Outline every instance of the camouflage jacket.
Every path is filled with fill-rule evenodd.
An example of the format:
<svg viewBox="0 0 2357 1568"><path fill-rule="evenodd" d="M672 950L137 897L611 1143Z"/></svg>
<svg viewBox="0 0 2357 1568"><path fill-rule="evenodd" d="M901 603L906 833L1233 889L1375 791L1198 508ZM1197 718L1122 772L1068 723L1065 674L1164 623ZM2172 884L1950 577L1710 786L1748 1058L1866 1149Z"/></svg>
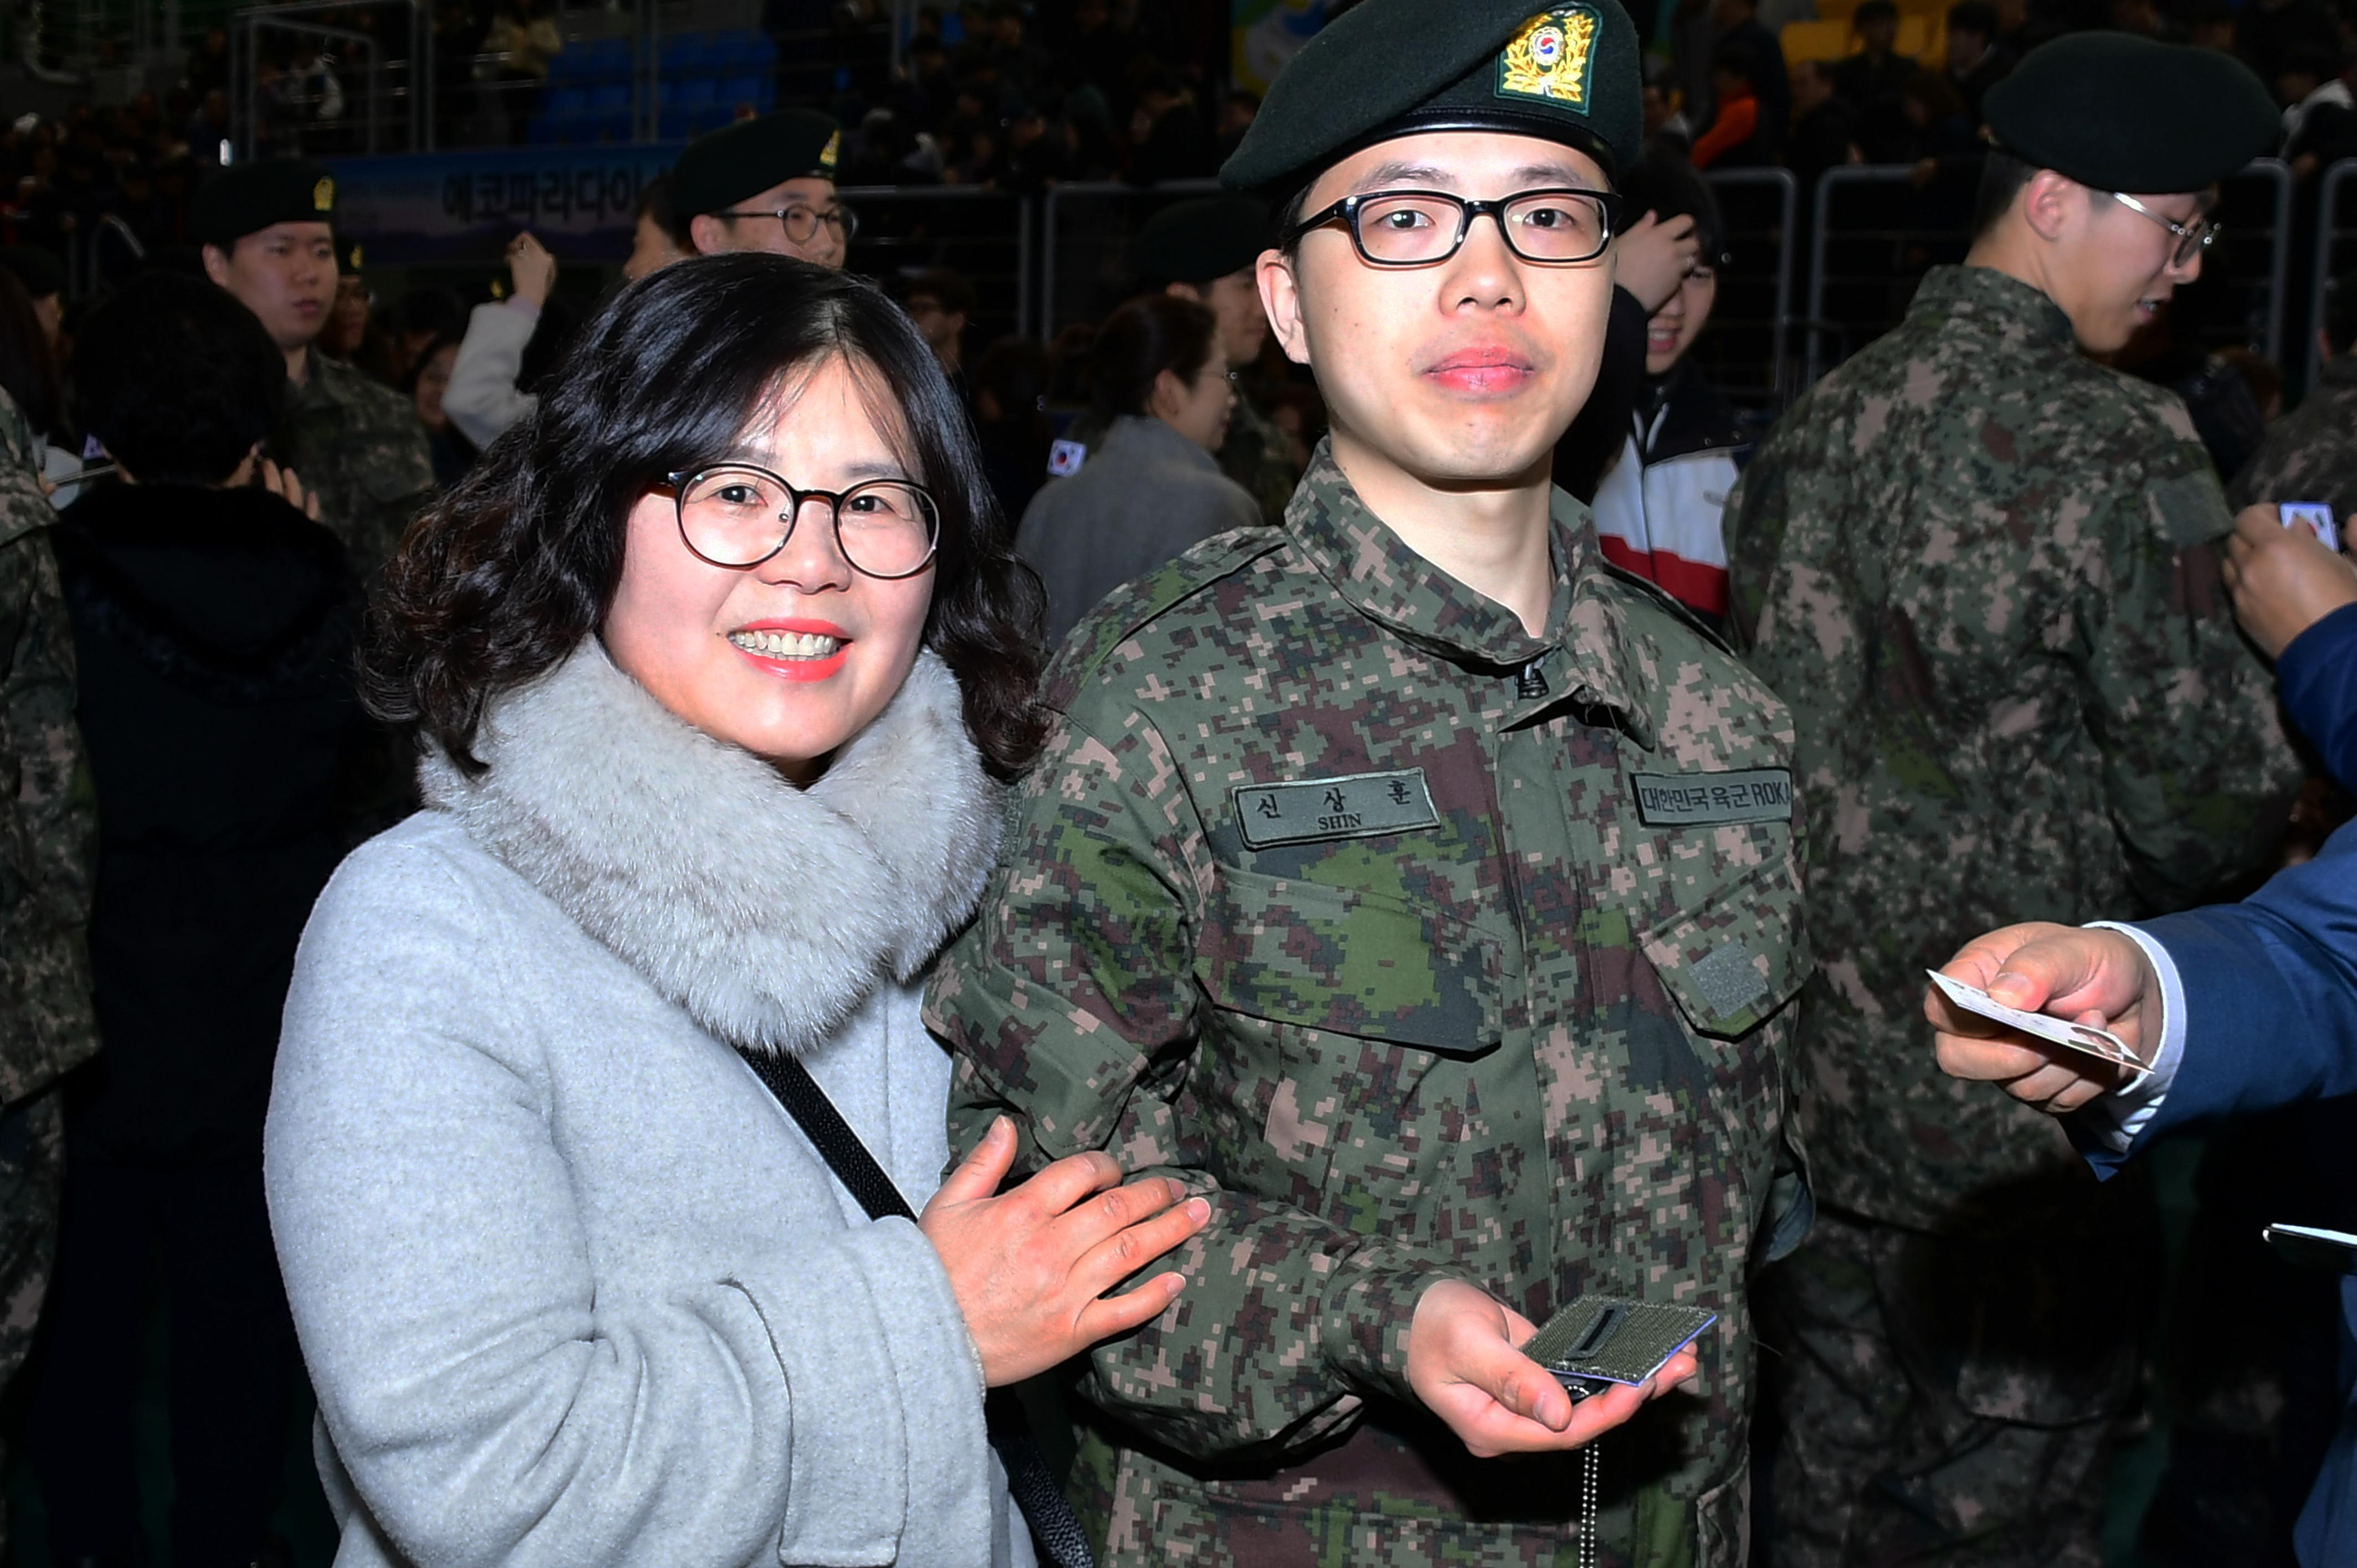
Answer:
<svg viewBox="0 0 2357 1568"><path fill-rule="evenodd" d="M2228 490L2235 508L2260 502L2310 501L2330 503L2345 533L2357 513L2357 355L2344 354L2325 362L2319 379L2298 407L2272 425L2262 446Z"/></svg>
<svg viewBox="0 0 2357 1568"><path fill-rule="evenodd" d="M343 542L362 580L371 581L391 556L409 521L429 501L435 486L427 435L410 401L344 362L312 350L306 381L290 384L285 415L266 449L280 464L290 466L320 502L320 521Z"/></svg>
<svg viewBox="0 0 2357 1568"><path fill-rule="evenodd" d="M1071 634L1047 685L1060 724L1012 808L1002 865L978 920L935 972L928 1018L957 1053L952 1143L969 1148L1000 1109L1015 1116L1031 1165L1088 1148L1179 1177L1214 1201L1211 1227L1173 1256L1189 1285L1164 1317L1092 1354L1081 1390L1103 1413L1081 1456L1114 1563L1161 1561L1183 1540L1224 1563L1227 1539L1265 1530L1328 1542L1333 1562L1518 1563L1567 1548L1577 1489L1558 1462L1483 1466L1409 1402L1404 1348L1415 1301L1440 1275L1472 1281L1537 1322L1585 1291L1703 1305L1721 1315L1703 1346L1700 1398L1666 1401L1607 1446L1608 1540L1648 1530L1647 1563L1732 1562L1753 1365L1743 1285L1783 1162L1785 1002L1805 972L1791 823L1789 721L1776 699L1668 600L1604 564L1585 508L1555 492L1555 589L1543 637L1418 557L1371 514L1322 447L1279 530L1214 538L1114 595Z"/></svg>
<svg viewBox="0 0 2357 1568"><path fill-rule="evenodd" d="M46 530L56 517L36 478L41 448L19 409L0 392L0 1105L22 1100L94 1053L97 1047L86 938L96 850L95 795L75 716L76 691L71 632Z"/></svg>
<svg viewBox="0 0 2357 1568"><path fill-rule="evenodd" d="M1817 1197L1867 1216L1928 1229L2003 1222L2040 1178L2085 1180L2052 1117L1938 1070L1921 1011L1925 972L1981 931L2020 920L2087 921L2178 908L2262 863L2298 777L2266 674L2235 630L2212 543L2232 526L2222 492L2178 398L2085 360L2061 309L2030 286L1990 269L1946 267L1928 274L1901 325L1824 380L1788 412L1746 471L1727 511L1735 634L1759 674L1792 703L1798 730L1811 940L1821 967L1803 999L1800 1113Z"/></svg>

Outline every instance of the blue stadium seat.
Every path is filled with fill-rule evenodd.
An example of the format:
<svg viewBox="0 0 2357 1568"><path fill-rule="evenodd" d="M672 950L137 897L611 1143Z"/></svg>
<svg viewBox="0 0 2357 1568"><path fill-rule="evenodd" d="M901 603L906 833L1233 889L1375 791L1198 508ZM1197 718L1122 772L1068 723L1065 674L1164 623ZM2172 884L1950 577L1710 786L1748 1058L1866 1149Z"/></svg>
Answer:
<svg viewBox="0 0 2357 1568"><path fill-rule="evenodd" d="M768 77L737 76L721 82L716 92L716 99L733 113L738 104L751 104L758 112L768 113L774 105L774 82Z"/></svg>

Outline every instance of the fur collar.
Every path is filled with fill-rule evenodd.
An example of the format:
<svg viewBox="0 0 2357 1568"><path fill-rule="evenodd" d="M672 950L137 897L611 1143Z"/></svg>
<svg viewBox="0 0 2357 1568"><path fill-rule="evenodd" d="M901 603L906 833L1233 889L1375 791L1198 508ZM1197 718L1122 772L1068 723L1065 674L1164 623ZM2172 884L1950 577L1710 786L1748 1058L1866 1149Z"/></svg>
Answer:
<svg viewBox="0 0 2357 1568"><path fill-rule="evenodd" d="M594 636L554 671L492 703L475 747L490 770L470 781L436 749L420 765L425 796L715 1036L742 1046L800 1053L819 1044L883 982L912 980L974 911L995 858L1003 792L987 776L963 726L956 681L933 652L922 652L902 691L809 790L795 788L757 757L686 725L615 667Z"/></svg>

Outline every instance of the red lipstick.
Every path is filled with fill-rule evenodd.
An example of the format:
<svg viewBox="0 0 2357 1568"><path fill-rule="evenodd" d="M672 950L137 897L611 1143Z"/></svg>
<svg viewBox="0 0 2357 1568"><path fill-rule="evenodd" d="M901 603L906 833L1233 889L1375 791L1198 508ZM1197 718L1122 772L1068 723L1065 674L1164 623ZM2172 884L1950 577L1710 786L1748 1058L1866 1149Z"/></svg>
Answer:
<svg viewBox="0 0 2357 1568"><path fill-rule="evenodd" d="M815 619L782 618L763 619L735 628L729 636L731 648L761 673L790 682L811 682L826 680L843 671L852 639L846 630L833 623ZM837 641L834 653L819 658L765 653L743 647L733 639L739 635L764 633L823 637Z"/></svg>

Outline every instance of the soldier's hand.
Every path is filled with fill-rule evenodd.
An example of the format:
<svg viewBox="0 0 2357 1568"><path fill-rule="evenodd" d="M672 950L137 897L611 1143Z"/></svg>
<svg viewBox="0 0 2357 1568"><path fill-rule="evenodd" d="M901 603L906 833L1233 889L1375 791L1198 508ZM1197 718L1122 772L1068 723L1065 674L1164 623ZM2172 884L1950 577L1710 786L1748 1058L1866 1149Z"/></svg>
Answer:
<svg viewBox="0 0 2357 1568"><path fill-rule="evenodd" d="M1678 290L1699 253L1699 242L1693 215L1679 215L1664 221L1649 210L1615 239L1616 284L1631 292L1649 316L1662 307Z"/></svg>
<svg viewBox="0 0 2357 1568"><path fill-rule="evenodd" d="M535 308L544 307L552 290L558 270L556 259L529 231L519 234L507 249L506 255L511 271L514 297L523 300Z"/></svg>
<svg viewBox="0 0 2357 1568"><path fill-rule="evenodd" d="M2227 537L2222 570L2241 627L2270 659L2278 657L2296 637L2333 610L2357 601L2357 565L2326 546L2304 527L2284 527L2274 504L2249 507L2238 515L2233 533Z"/></svg>
<svg viewBox="0 0 2357 1568"><path fill-rule="evenodd" d="M2108 1029L2148 1064L2158 1043L2158 982L2138 944L2118 932L2033 922L1994 930L1967 944L1941 972L1981 989L2009 1006ZM1926 986L1925 1015L1935 1026L1936 1058L1943 1070L1959 1079L1998 1082L2015 1098L2059 1115L2077 1110L2122 1081L2123 1072L2101 1059L2040 1039L1954 1006L1934 987Z"/></svg>
<svg viewBox="0 0 2357 1568"><path fill-rule="evenodd" d="M313 521L318 521L320 511L317 495L307 491L292 467L282 468L269 458L263 458L261 466L262 488L280 497Z"/></svg>
<svg viewBox="0 0 2357 1568"><path fill-rule="evenodd" d="M1576 1448L1628 1420L1648 1401L1695 1376L1698 1365L1691 1352L1680 1351L1654 1378L1638 1388L1616 1387L1576 1403L1555 1377L1515 1348L1534 1335L1537 1326L1470 1284L1443 1279L1426 1288L1416 1303L1409 1335L1407 1379L1420 1401L1450 1427L1476 1457Z"/></svg>
<svg viewBox="0 0 2357 1568"><path fill-rule="evenodd" d="M1178 1273L1164 1273L1114 1297L1106 1293L1200 1230L1211 1216L1210 1205L1168 1178L1148 1177L1123 1184L1121 1166L1108 1155L1092 1152L1059 1160L1004 1194L994 1196L1012 1165L1018 1144L1012 1123L1002 1116L927 1204L918 1223L941 1256L966 1324L981 1356L985 1382L993 1387L1021 1380L1157 1316L1178 1296L1184 1282Z"/></svg>

